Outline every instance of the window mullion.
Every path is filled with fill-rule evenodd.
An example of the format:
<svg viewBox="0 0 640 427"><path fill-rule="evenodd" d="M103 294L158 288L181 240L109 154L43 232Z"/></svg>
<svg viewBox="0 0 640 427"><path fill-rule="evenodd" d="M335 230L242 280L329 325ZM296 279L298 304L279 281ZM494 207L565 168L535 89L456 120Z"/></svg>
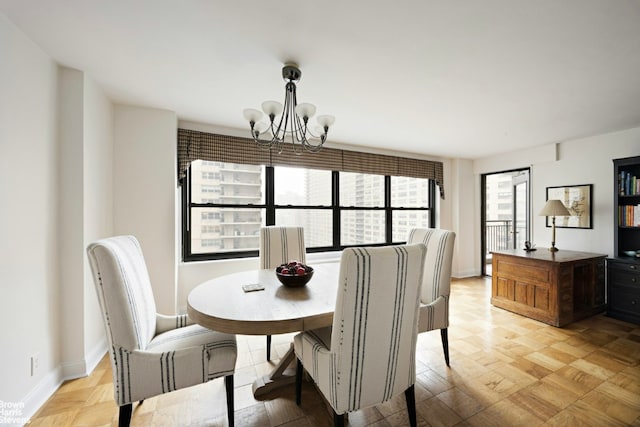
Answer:
<svg viewBox="0 0 640 427"><path fill-rule="evenodd" d="M429 189L428 201L430 209L429 214L429 228L435 228L436 220L436 210L435 208L436 200L435 196L436 192L436 185L434 180L430 179L428 182L428 191Z"/></svg>
<svg viewBox="0 0 640 427"><path fill-rule="evenodd" d="M391 177L388 175L386 175L384 180L385 196L384 194L385 214L385 240L387 244L391 244L393 239L392 238L392 220L391 197Z"/></svg>
<svg viewBox="0 0 640 427"><path fill-rule="evenodd" d="M340 216L341 214L340 204L339 179L339 171L332 171L332 187L333 227L333 248L336 250L340 250L341 222Z"/></svg>
<svg viewBox="0 0 640 427"><path fill-rule="evenodd" d="M191 252L191 232L190 228L192 211L191 202L191 168L189 167L186 172L184 178L185 182L182 188L182 195L183 207L182 211L183 219L182 247L183 251L183 259L187 259Z"/></svg>
<svg viewBox="0 0 640 427"><path fill-rule="evenodd" d="M275 225L275 189L274 166L267 166L265 172L265 190L266 216L265 220L267 226L271 225Z"/></svg>

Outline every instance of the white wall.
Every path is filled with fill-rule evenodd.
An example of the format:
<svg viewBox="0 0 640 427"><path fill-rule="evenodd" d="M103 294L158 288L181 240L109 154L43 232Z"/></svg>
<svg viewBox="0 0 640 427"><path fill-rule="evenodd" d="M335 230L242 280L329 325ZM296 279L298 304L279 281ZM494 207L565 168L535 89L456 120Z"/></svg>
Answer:
<svg viewBox="0 0 640 427"><path fill-rule="evenodd" d="M112 161L113 154L112 117L112 105L98 86L81 71L61 67L59 83L60 103L59 109L60 181L61 186L60 223L61 309L62 357L62 375L66 378L87 375L99 361L106 351L106 338L85 249L90 242L113 234Z"/></svg>
<svg viewBox="0 0 640 427"><path fill-rule="evenodd" d="M452 208L448 211L450 224L449 226L443 224L441 228L452 230L456 232L456 237L452 267L452 277L466 277L473 276L478 274L475 261L479 240L477 240L479 224L474 221L475 213L479 208L479 204L473 172L473 161L463 159L453 159L451 163L451 179L447 186L448 191L446 196L451 199Z"/></svg>
<svg viewBox="0 0 640 427"><path fill-rule="evenodd" d="M114 230L116 234L130 234L136 236L140 242L150 275L158 312L166 314L175 314L177 305L176 296L176 285L178 260L176 254L178 221L176 213L177 162L176 146L177 136L177 119L174 112L156 109L118 105L114 109L114 139L115 143L114 160Z"/></svg>
<svg viewBox="0 0 640 427"><path fill-rule="evenodd" d="M640 127L606 134L548 145L529 150L524 150L474 161L474 170L476 174L496 172L531 166L532 227L532 240L538 247L545 248L550 247L551 229L545 226L545 218L538 215L546 200L546 187L585 184L593 184L593 229L575 229L557 228L556 233L556 246L562 249L582 251L613 255L613 159L640 155ZM480 224L480 209L475 211L475 223ZM478 244L477 268L480 272ZM477 235L479 239L479 229Z"/></svg>
<svg viewBox="0 0 640 427"><path fill-rule="evenodd" d="M61 288L60 303L65 309L61 310L62 351L61 358L67 369L80 371L84 354L84 332L83 328L84 286L84 255L81 250L83 243L83 160L83 135L84 131L83 120L83 72L61 67L59 81L59 144L60 148L59 167L60 184L59 229L59 241Z"/></svg>
<svg viewBox="0 0 640 427"><path fill-rule="evenodd" d="M4 326L0 333L3 351L0 373L0 400L23 405L21 416L29 418L65 378L87 375L103 356L106 349L104 330L84 250L89 240L113 234L112 191L112 105L98 86L81 71L59 67L0 13L0 50L5 54L0 72L0 140L2 145L0 185L2 201L0 212L1 258L0 283L3 294L10 297L0 298L0 319ZM37 355L39 367L32 377L30 370L30 358Z"/></svg>
<svg viewBox="0 0 640 427"><path fill-rule="evenodd" d="M546 198L546 187L585 184L593 184L592 203L593 215L592 219L593 229L578 229L556 228L556 244L557 248L600 253L613 256L614 208L613 209L614 193L613 159L640 155L640 128L630 129L558 144L558 160L554 162L544 162L534 165L532 175L532 190L533 238L538 247L549 247L551 240L551 229L545 226L545 218L538 215L544 205Z"/></svg>
<svg viewBox="0 0 640 427"><path fill-rule="evenodd" d="M80 248L83 258L83 289L82 287L84 314L83 318L84 336L83 358L85 363L84 369L87 373L91 371L104 355L107 345L104 326L89 264L85 251L88 244L98 239L113 235L113 153L114 149L113 132L113 105L101 89L90 77L84 74L84 98L83 121L84 125L83 176L83 241Z"/></svg>
<svg viewBox="0 0 640 427"><path fill-rule="evenodd" d="M55 383L56 368L60 365L61 343L59 307L60 284L58 219L60 190L58 175L57 113L58 96L57 91L58 70L56 64L0 13L0 51L3 55L0 71L0 291L4 295L0 299L0 341L2 348L0 368L0 400L7 402L22 402L36 407L42 402L38 400L38 390L44 382ZM37 374L31 378L29 356L35 353L39 354L40 366Z"/></svg>

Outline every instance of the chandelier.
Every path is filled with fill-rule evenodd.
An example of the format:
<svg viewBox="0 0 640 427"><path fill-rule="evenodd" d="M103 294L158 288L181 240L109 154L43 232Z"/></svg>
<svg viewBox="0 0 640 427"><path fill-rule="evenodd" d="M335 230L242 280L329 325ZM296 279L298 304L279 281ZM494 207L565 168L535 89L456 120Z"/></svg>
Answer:
<svg viewBox="0 0 640 427"><path fill-rule="evenodd" d="M303 150L318 152L326 141L329 128L335 121L335 117L330 115L321 115L316 118L317 126L312 133L310 126L309 119L313 117L317 109L313 104L307 103L297 104L296 93L296 83L301 79L301 71L295 63L287 63L282 69L282 78L286 81L284 106L276 101L266 101L262 103L262 112L256 109L245 109L243 113L245 118L249 123L252 137L259 147L266 149L276 148L280 154L283 150L285 142L291 142L293 150L296 154L301 154ZM259 121L263 115L263 111L269 119L269 123ZM267 139L259 139L264 134Z"/></svg>

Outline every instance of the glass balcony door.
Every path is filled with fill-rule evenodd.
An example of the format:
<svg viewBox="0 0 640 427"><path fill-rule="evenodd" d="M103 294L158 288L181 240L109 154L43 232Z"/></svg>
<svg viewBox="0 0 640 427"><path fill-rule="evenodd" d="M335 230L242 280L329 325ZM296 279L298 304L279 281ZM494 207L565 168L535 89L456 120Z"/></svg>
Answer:
<svg viewBox="0 0 640 427"><path fill-rule="evenodd" d="M483 275L491 275L492 251L524 247L524 242L530 239L530 200L529 169L516 170L482 175L482 201L481 224L482 228L481 251L482 257L481 262Z"/></svg>

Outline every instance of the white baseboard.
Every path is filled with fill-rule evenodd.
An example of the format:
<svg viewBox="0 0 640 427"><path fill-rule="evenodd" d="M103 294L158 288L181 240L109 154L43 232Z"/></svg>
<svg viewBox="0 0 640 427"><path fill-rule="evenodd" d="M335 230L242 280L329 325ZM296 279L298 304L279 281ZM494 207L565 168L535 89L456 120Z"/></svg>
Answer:
<svg viewBox="0 0 640 427"><path fill-rule="evenodd" d="M53 394L60 386L64 380L62 371L62 367L58 367L43 377L22 401L24 405L22 416L23 417L30 419Z"/></svg>
<svg viewBox="0 0 640 427"><path fill-rule="evenodd" d="M87 377L86 360L77 360L79 361L66 362L61 364L60 368L61 368L64 381L78 378Z"/></svg>
<svg viewBox="0 0 640 427"><path fill-rule="evenodd" d="M480 272L475 270L476 269L468 269L466 270L452 272L452 277L459 278L477 277L480 276Z"/></svg>
<svg viewBox="0 0 640 427"><path fill-rule="evenodd" d="M62 367L63 379L66 380L74 379L88 376L95 368L107 351L107 346L106 339L104 338L97 344L86 354L84 359L73 362L62 363Z"/></svg>
<svg viewBox="0 0 640 427"><path fill-rule="evenodd" d="M103 339L86 355L85 360L66 363L65 362L43 377L22 401L24 404L20 417L26 420L30 419L50 397L54 394L64 381L87 376L91 373L102 359L107 350L107 346L106 339ZM15 424L16 426L25 425L28 422Z"/></svg>
<svg viewBox="0 0 640 427"><path fill-rule="evenodd" d="M96 367L102 359L108 350L108 345L105 337L103 337L100 342L96 344L86 356L87 375L89 375Z"/></svg>

